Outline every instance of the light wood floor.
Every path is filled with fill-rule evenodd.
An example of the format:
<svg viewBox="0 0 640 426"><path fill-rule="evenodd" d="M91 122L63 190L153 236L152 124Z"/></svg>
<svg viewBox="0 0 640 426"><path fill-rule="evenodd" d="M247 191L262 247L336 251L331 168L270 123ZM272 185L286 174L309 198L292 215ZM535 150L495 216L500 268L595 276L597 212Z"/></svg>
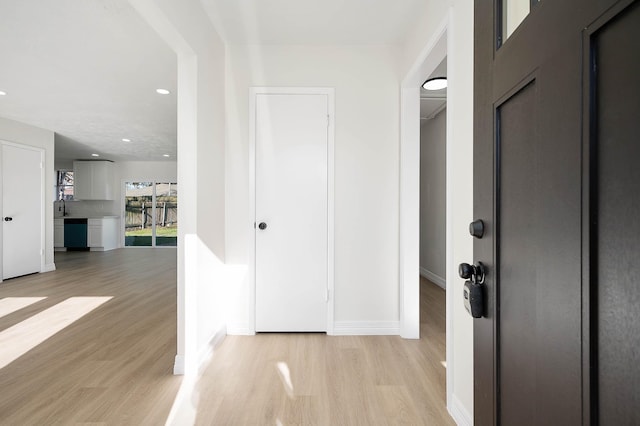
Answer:
<svg viewBox="0 0 640 426"><path fill-rule="evenodd" d="M0 285L0 299L13 296L47 296L45 300L0 318L0 332L72 296L114 296L104 304L0 370L0 425L101 424L164 425L183 379L171 375L176 342L175 269L175 251L170 249L131 249L98 253L56 253L57 271L9 280ZM228 336L216 351L198 382L191 403L197 412L196 423L203 425L397 425L453 425L445 406L445 304L443 291L427 281L421 281L421 340L404 340L395 336L367 337L332 337L319 334L261 334L249 337Z"/></svg>
<svg viewBox="0 0 640 426"><path fill-rule="evenodd" d="M56 252L56 271L7 280L0 284L0 298L19 296L47 296L44 300L0 319L0 330L4 330L70 297L79 296L114 296L110 300L0 370L0 425L62 425L82 423L109 424L164 424L182 379L171 374L176 348L176 251L172 249L130 249L104 252Z"/></svg>
<svg viewBox="0 0 640 426"><path fill-rule="evenodd" d="M216 351L197 386L193 406L198 413L196 424L201 425L440 425L454 425L446 410L445 393L446 372L445 365L445 292L424 279L421 283L421 340L405 340L395 336L332 337L321 334L259 334L255 336L228 336Z"/></svg>

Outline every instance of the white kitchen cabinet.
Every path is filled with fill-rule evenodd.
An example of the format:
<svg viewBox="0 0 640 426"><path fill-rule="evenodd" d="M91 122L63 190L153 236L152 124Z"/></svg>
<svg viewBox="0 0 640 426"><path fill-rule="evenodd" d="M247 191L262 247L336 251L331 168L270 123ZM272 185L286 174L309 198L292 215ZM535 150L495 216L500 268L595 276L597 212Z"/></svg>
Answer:
<svg viewBox="0 0 640 426"><path fill-rule="evenodd" d="M74 161L74 199L79 200L114 200L114 163L107 161Z"/></svg>
<svg viewBox="0 0 640 426"><path fill-rule="evenodd" d="M105 251L114 249L118 247L118 217L105 217L103 218L88 219L87 236L87 244L91 251Z"/></svg>
<svg viewBox="0 0 640 426"><path fill-rule="evenodd" d="M64 219L54 219L54 248L63 248L64 246Z"/></svg>

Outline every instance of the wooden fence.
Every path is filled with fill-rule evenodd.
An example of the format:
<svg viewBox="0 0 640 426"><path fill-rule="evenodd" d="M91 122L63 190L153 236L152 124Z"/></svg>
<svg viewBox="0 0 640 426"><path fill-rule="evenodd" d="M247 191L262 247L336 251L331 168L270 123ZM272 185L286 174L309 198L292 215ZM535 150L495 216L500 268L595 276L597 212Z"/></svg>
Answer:
<svg viewBox="0 0 640 426"><path fill-rule="evenodd" d="M125 229L140 229L151 228L153 222L152 221L153 204L150 202L143 202L134 204L127 204L125 208ZM170 226L176 224L178 220L177 213L177 204L166 202L156 202L156 226L161 227Z"/></svg>

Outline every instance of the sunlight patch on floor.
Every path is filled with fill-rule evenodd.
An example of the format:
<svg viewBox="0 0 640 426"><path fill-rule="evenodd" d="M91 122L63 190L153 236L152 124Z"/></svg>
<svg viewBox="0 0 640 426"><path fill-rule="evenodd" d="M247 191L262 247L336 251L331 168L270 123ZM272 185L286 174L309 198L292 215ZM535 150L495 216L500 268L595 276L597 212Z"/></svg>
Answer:
<svg viewBox="0 0 640 426"><path fill-rule="evenodd" d="M0 318L10 314L23 308L43 300L47 297L7 297L0 300Z"/></svg>
<svg viewBox="0 0 640 426"><path fill-rule="evenodd" d="M55 334L106 302L113 297L71 297L11 327L0 332L0 368L4 367Z"/></svg>
<svg viewBox="0 0 640 426"><path fill-rule="evenodd" d="M293 399L293 393L294 391L292 382L289 368L286 362L277 362L276 366L284 386L286 392L289 397Z"/></svg>

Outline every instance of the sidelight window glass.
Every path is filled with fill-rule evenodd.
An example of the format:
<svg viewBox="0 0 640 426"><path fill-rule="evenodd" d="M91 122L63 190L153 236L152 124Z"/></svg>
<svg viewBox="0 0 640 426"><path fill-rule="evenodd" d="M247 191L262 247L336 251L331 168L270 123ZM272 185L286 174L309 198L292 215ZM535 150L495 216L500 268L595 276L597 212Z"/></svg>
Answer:
<svg viewBox="0 0 640 426"><path fill-rule="evenodd" d="M537 4L539 0L501 0L502 22L502 35L501 44L508 39L529 14L533 6Z"/></svg>
<svg viewBox="0 0 640 426"><path fill-rule="evenodd" d="M156 246L177 246L177 202L178 190L177 183L172 183L156 183L156 204L155 208L156 226Z"/></svg>
<svg viewBox="0 0 640 426"><path fill-rule="evenodd" d="M125 185L125 221L125 246L152 246L153 228L153 182L127 182Z"/></svg>

